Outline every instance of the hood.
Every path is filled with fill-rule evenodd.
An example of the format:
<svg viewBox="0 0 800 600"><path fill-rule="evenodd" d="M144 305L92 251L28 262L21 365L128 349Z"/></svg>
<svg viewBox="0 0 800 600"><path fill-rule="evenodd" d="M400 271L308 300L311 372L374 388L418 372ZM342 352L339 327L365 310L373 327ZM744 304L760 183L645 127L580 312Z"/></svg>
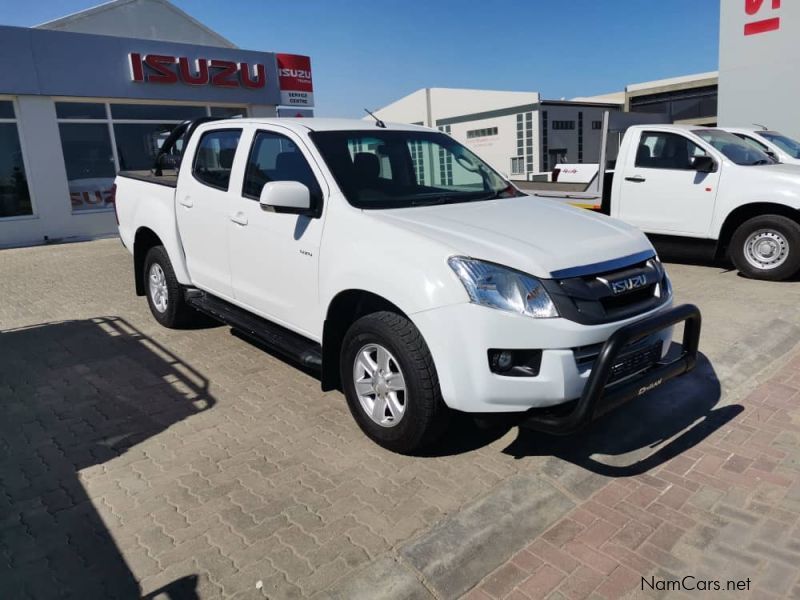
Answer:
<svg viewBox="0 0 800 600"><path fill-rule="evenodd" d="M608 217L551 200L525 196L514 198L413 208L367 211L369 216L394 226L403 228L446 245L453 253L500 264L543 278L550 278L554 272L615 260L646 251L652 251L652 246L644 235L633 227Z"/></svg>
<svg viewBox="0 0 800 600"><path fill-rule="evenodd" d="M773 176L784 177L796 182L800 180L800 165L793 163L778 163L776 164L751 166L741 167L758 173Z"/></svg>

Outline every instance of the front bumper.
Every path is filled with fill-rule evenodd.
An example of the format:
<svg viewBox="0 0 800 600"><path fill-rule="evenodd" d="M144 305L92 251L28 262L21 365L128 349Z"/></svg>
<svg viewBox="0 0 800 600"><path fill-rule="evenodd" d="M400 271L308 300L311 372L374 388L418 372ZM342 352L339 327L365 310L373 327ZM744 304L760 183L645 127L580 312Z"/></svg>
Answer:
<svg viewBox="0 0 800 600"><path fill-rule="evenodd" d="M591 365L580 365L576 359L575 348L606 344L615 332L629 325L669 312L671 305L669 301L651 312L618 322L596 325L584 325L565 319L535 319L468 303L448 306L409 315L426 341L434 359L444 400L449 407L460 411L473 413L524 412L530 409L562 405L581 397L593 370ZM486 355L489 348L543 350L539 375L532 377L510 377L491 373ZM666 326L652 334L652 341L661 343L661 358L666 354L672 339L672 327Z"/></svg>
<svg viewBox="0 0 800 600"><path fill-rule="evenodd" d="M532 413L524 423L525 427L549 433L563 435L573 433L597 418L630 400L646 393L669 380L692 370L696 366L701 325L701 313L695 305L683 305L623 327L613 334L604 345L580 398L567 410ZM662 359L640 375L607 387L611 372L623 348L656 332L672 327L684 321L683 341L680 356L667 362Z"/></svg>

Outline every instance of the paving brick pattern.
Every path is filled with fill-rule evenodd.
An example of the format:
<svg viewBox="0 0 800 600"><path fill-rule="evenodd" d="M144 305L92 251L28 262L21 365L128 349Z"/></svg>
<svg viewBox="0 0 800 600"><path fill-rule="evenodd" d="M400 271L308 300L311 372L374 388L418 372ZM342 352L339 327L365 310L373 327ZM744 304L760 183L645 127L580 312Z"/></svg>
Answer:
<svg viewBox="0 0 800 600"><path fill-rule="evenodd" d="M771 378L746 396L743 413L693 447L643 475L612 480L490 574L467 596L472 599L613 599L656 595L642 580L667 582L692 575L691 586L702 580L718 580L723 588L715 597L800 598L800 354L796 355ZM668 588L670 597L694 597L701 592ZM727 591L728 580L743 581L746 589Z"/></svg>
<svg viewBox="0 0 800 600"><path fill-rule="evenodd" d="M800 550L796 393L798 379L788 371L744 400L745 411L667 461L655 460L635 476L615 477L594 460L595 454L613 455L611 461L634 461L711 411L722 411L719 384L709 366L680 392L658 392L583 438L562 440L460 426L435 456L412 458L387 453L365 439L351 419L340 393L320 393L318 381L218 326L181 331L163 330L150 316L144 300L133 295L130 258L116 239L89 243L0 251L0 586L0 598L120 597L279 598L317 597L348 583L374 597L361 581L390 582L400 597L452 597L438 581L476 597L614 597L637 586L640 573L680 574L689 568L751 574L761 594L798 594L795 578ZM750 354L777 355L796 341L798 288L757 284L702 267L674 267L671 271L682 298L710 305L704 349L722 379L753 372ZM546 500L525 525L535 538L504 544L482 517L513 506L519 490L540 490ZM470 569L460 569L456 542L437 546L436 531L451 532L454 521L468 536L478 531L488 542L482 552L471 551ZM735 335L723 324L749 312L743 302L720 300L756 297L762 299L757 314ZM768 348L739 344L777 321ZM695 393L698 411L679 415L679 404ZM708 291L710 273L723 288ZM427 571L424 556L438 559ZM657 429L631 422L669 425Z"/></svg>
<svg viewBox="0 0 800 600"><path fill-rule="evenodd" d="M225 326L175 332L161 328L150 316L144 300L133 294L130 258L116 239L95 242L0 252L0 481L0 598L99 597L134 597L167 587L169 591L192 589L201 597L308 597L345 577L527 467L500 452L509 440L484 441L453 455L416 459L390 454L368 441L354 424L340 393L321 393L317 380L231 334Z"/></svg>

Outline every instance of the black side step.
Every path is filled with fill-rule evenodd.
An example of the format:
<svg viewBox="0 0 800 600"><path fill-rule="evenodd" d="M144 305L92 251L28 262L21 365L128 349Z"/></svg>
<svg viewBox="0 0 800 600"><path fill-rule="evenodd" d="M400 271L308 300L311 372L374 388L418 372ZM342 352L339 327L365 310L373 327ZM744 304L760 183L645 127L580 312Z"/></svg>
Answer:
<svg viewBox="0 0 800 600"><path fill-rule="evenodd" d="M322 352L321 345L298 334L251 313L230 303L201 291L192 289L186 291L186 302L195 309L226 324L238 332L251 339L264 345L287 358L296 361L305 367L316 372L321 372L322 360Z"/></svg>

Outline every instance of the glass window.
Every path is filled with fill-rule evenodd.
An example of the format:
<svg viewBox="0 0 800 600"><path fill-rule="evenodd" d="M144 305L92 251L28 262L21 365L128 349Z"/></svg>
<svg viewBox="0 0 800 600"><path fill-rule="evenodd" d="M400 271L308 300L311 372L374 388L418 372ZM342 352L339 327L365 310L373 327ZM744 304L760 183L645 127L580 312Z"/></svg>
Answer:
<svg viewBox="0 0 800 600"><path fill-rule="evenodd" d="M772 131L763 131L758 134L773 143L792 157L795 158L800 158L800 142L776 132Z"/></svg>
<svg viewBox="0 0 800 600"><path fill-rule="evenodd" d="M0 119L15 119L14 107L12 101L0 101Z"/></svg>
<svg viewBox="0 0 800 600"><path fill-rule="evenodd" d="M769 148L764 144L758 141L752 137L742 134L738 133L733 133L735 135L749 145L765 153L769 153Z"/></svg>
<svg viewBox="0 0 800 600"><path fill-rule="evenodd" d="M735 163L741 165L751 166L767 164L772 164L774 161L766 154L760 150L748 144L736 136L726 131L714 129L699 129L692 132L724 154L729 159Z"/></svg>
<svg viewBox="0 0 800 600"><path fill-rule="evenodd" d="M519 194L487 164L461 144L439 132L389 130L371 131L318 131L310 134L340 187L350 203L359 208L377 209L476 201L511 197ZM390 169L383 169L383 160L388 161Z"/></svg>
<svg viewBox="0 0 800 600"><path fill-rule="evenodd" d="M193 119L203 117L207 115L205 106L171 105L133 104L111 104L112 119L152 120L166 120L179 121Z"/></svg>
<svg viewBox="0 0 800 600"><path fill-rule="evenodd" d="M124 124L114 123L114 131L120 170L145 170L153 168L159 150L175 126L174 124L150 124L146 123L140 124Z"/></svg>
<svg viewBox="0 0 800 600"><path fill-rule="evenodd" d="M0 123L0 218L5 217L32 215L32 208L16 123Z"/></svg>
<svg viewBox="0 0 800 600"><path fill-rule="evenodd" d="M110 201L112 187L115 175L115 168L108 126L104 123L88 124L60 123L59 128L68 181L72 211L80 211L89 209L108 208L113 206Z"/></svg>
<svg viewBox="0 0 800 600"><path fill-rule="evenodd" d="M93 103L68 102L56 102L55 105L57 118L62 119L107 119L105 104Z"/></svg>
<svg viewBox="0 0 800 600"><path fill-rule="evenodd" d="M229 184L232 167L241 132L241 130L216 130L204 134L198 144L193 167L193 174L198 180L207 185L227 191Z"/></svg>
<svg viewBox="0 0 800 600"><path fill-rule="evenodd" d="M308 162L296 144L288 138L279 134L261 131L256 134L249 157L244 180L243 195L255 199L259 198L263 187L267 182L276 181L297 181L307 186L310 191L312 201L319 201L321 197L321 189Z"/></svg>
<svg viewBox="0 0 800 600"><path fill-rule="evenodd" d="M221 107L213 106L209 108L212 117L232 118L239 117L246 117L246 109L242 107Z"/></svg>
<svg viewBox="0 0 800 600"><path fill-rule="evenodd" d="M693 170L691 158L697 156L702 156L706 154L701 148L687 138L678 134L663 132L644 132L641 137L636 157L635 166L639 168Z"/></svg>

